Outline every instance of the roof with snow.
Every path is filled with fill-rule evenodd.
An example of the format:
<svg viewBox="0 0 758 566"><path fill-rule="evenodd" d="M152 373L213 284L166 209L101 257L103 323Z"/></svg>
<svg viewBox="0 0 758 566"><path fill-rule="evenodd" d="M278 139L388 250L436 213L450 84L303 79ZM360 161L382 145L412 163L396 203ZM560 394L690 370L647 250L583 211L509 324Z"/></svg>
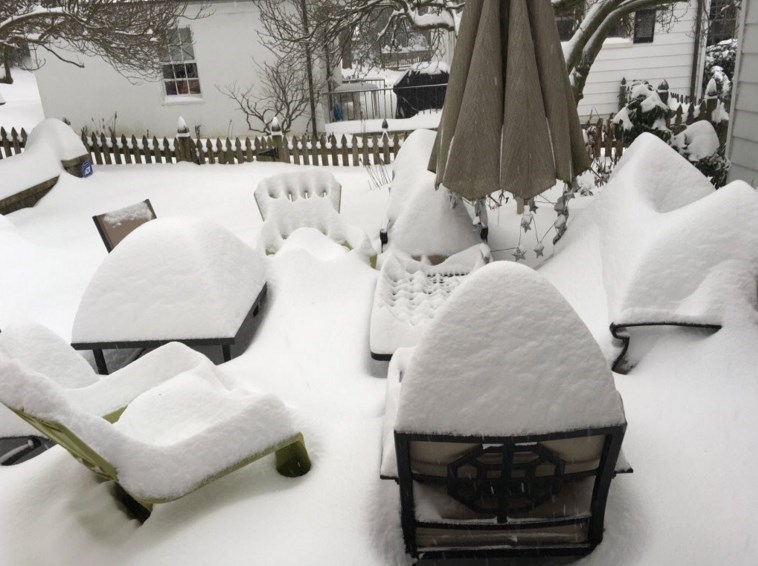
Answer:
<svg viewBox="0 0 758 566"><path fill-rule="evenodd" d="M82 343L120 341L219 338L234 336L266 281L264 259L228 230L203 218L158 218L141 226L129 235L109 254L95 273L84 294L75 317L72 334L73 341Z"/></svg>
<svg viewBox="0 0 758 566"><path fill-rule="evenodd" d="M618 425L625 422L623 406L610 370L598 346L579 317L555 288L530 268L510 262L496 262L483 267L474 273L455 291L432 323L413 355L403 381L396 425L398 432L434 434L512 436L569 431Z"/></svg>

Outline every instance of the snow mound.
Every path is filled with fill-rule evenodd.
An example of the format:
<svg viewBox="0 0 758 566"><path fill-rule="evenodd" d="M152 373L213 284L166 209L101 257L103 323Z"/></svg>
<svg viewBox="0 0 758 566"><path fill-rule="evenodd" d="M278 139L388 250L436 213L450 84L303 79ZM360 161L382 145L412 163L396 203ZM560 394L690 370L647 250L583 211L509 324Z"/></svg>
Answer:
<svg viewBox="0 0 758 566"><path fill-rule="evenodd" d="M330 201L336 211L340 211L341 197L341 185L333 175L327 171L315 168L304 171L277 174L266 178L261 181L255 191L254 195L262 217L265 221L274 201L281 200L295 201L299 199L324 198Z"/></svg>
<svg viewBox="0 0 758 566"><path fill-rule="evenodd" d="M490 249L484 244L479 244L450 257L442 263L434 266L417 261L404 254L391 253L383 263L378 283L375 291L370 330L370 350L375 355L391 355L397 348L416 345L423 332L450 295L472 272L486 264L490 257Z"/></svg>
<svg viewBox="0 0 758 566"><path fill-rule="evenodd" d="M684 130L672 138L671 143L672 147L676 148L681 154L685 154L688 160L692 162L696 162L711 156L718 151L720 144L717 134L712 124L704 119L691 124Z"/></svg>
<svg viewBox="0 0 758 566"><path fill-rule="evenodd" d="M462 202L454 197L445 188L435 189L435 175L427 170L427 165L436 136L435 132L427 130L416 130L406 139L393 164L393 178L387 212L389 243L385 250L399 250L415 256L430 255L448 256L480 243L478 232L474 229L471 218Z"/></svg>
<svg viewBox="0 0 758 566"><path fill-rule="evenodd" d="M684 158L655 136L643 134L629 148L607 186L573 224L551 260L540 271L560 289L590 327L608 356L613 352L607 325L658 322L721 325L728 304L754 308L756 304L756 281L758 277L758 233L754 228L758 215L758 193L742 181L736 181L716 191L704 176ZM605 296L605 313L592 294Z"/></svg>
<svg viewBox="0 0 758 566"><path fill-rule="evenodd" d="M281 400L272 395L228 390L217 380L214 367L209 363L189 372L182 373L136 398L126 409L117 423L112 425L97 415L81 410L67 400L65 393L58 384L41 374L25 369L16 362L0 362L0 372L11 379L0 382L0 399L8 405L45 419L61 423L115 467L118 482L133 496L148 501L170 500L192 491L219 472L268 447L295 434L293 423Z"/></svg>
<svg viewBox="0 0 758 566"><path fill-rule="evenodd" d="M51 148L60 162L65 162L74 160L88 155L88 151L81 140L76 134L71 127L60 120L53 118L48 118L36 126L29 135L27 142L27 146L34 146L45 144Z"/></svg>
<svg viewBox="0 0 758 566"><path fill-rule="evenodd" d="M608 365L592 336L579 317L555 288L530 268L509 262L495 262L476 271L455 291L432 323L415 351L404 376L395 429L399 432L464 435L497 435L504 436L547 433L617 425L625 422L623 406Z"/></svg>
<svg viewBox="0 0 758 566"><path fill-rule="evenodd" d="M65 163L89 154L81 141L69 126L59 120L51 118L43 121L29 134L23 153L0 161L0 200L9 197L46 182L56 179L62 174Z"/></svg>
<svg viewBox="0 0 758 566"><path fill-rule="evenodd" d="M0 352L4 352L7 356L20 362L35 371L51 377L64 387L72 388L83 387L96 382L98 378L94 371L82 356L72 349L70 345L59 336L45 326L35 323L18 323L10 326L0 333Z"/></svg>
<svg viewBox="0 0 758 566"><path fill-rule="evenodd" d="M266 218L261 229L260 238L261 245L267 254L275 254L281 249L287 239L300 228L309 227L328 237L338 243L369 257L377 255L364 231L359 228L348 225L335 209L330 200L323 198L315 199L299 199L292 201L281 199L277 199L271 202L267 209Z"/></svg>
<svg viewBox="0 0 758 566"><path fill-rule="evenodd" d="M160 218L142 225L124 239L105 259L91 280L81 300L74 322L72 333L72 341L82 343L139 340L169 340L234 337L266 281L265 260L228 230L210 221L194 218Z"/></svg>

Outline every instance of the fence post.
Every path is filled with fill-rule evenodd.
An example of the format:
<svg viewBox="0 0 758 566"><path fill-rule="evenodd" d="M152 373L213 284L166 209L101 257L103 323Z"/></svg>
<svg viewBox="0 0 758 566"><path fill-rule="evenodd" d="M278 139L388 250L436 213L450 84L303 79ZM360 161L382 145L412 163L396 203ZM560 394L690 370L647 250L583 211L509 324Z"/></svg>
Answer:
<svg viewBox="0 0 758 566"><path fill-rule="evenodd" d="M275 116L271 121L270 126L271 136L273 144L276 150L276 158L278 161L288 163L289 161L289 156L281 127L277 118Z"/></svg>
<svg viewBox="0 0 758 566"><path fill-rule="evenodd" d="M195 149L195 144L191 138L189 129L186 123L182 117L178 118L176 145L175 150L177 162L183 161L187 161L199 164Z"/></svg>

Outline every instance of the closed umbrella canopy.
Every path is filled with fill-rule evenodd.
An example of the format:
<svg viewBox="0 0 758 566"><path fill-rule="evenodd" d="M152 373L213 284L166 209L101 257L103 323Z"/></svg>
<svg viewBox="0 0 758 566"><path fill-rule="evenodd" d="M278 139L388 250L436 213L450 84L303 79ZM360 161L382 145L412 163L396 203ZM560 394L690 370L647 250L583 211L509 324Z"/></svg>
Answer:
<svg viewBox="0 0 758 566"><path fill-rule="evenodd" d="M468 0L464 10L454 55L443 113L429 169L436 173L436 186L442 185L465 198L474 200L503 189L522 199L532 198L555 184L556 178L569 183L574 176L590 166L567 73L565 62L550 0Z"/></svg>

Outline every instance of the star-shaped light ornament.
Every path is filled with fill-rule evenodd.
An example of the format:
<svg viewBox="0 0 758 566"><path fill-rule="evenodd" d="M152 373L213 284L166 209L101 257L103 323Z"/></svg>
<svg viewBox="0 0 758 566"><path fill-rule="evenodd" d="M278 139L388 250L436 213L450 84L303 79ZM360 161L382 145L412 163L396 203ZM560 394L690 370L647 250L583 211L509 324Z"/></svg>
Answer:
<svg viewBox="0 0 758 566"><path fill-rule="evenodd" d="M533 217L531 212L526 212L522 215L521 224L521 228L525 231L523 232L528 232L531 228L532 221Z"/></svg>
<svg viewBox="0 0 758 566"><path fill-rule="evenodd" d="M544 246L540 241L536 247L535 247L533 251L535 252L537 258L538 257L543 257L544 255L544 251L545 247Z"/></svg>
<svg viewBox="0 0 758 566"><path fill-rule="evenodd" d="M525 260L526 256L526 250L520 245L518 246L517 246L513 254L514 257L517 262L523 260Z"/></svg>
<svg viewBox="0 0 758 566"><path fill-rule="evenodd" d="M534 198L533 198L528 201L529 212L530 211L531 213L535 213L539 210L537 206Z"/></svg>

